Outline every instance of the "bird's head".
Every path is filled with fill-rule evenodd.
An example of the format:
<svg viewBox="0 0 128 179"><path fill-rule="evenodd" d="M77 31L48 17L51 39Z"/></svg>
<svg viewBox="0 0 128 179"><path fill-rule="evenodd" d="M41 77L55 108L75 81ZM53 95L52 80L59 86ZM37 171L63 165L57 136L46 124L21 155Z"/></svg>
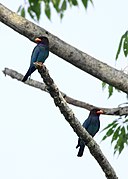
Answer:
<svg viewBox="0 0 128 179"><path fill-rule="evenodd" d="M90 113L90 114L97 115L104 114L104 111L98 108L95 108L91 110Z"/></svg>
<svg viewBox="0 0 128 179"><path fill-rule="evenodd" d="M43 45L49 46L49 42L48 38L44 36L40 36L40 37L35 38L35 42L38 43L45 44Z"/></svg>

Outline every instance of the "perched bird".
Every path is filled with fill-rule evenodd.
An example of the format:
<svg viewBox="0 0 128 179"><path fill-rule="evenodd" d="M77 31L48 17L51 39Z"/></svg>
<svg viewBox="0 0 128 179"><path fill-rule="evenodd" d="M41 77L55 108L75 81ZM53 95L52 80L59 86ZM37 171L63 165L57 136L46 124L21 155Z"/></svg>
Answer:
<svg viewBox="0 0 128 179"><path fill-rule="evenodd" d="M26 74L22 80L22 82L25 82L28 78L36 69L35 64L34 66L34 62L41 62L43 64L48 56L49 54L49 42L48 38L44 36L40 36L40 37L35 38L35 41L37 44L32 53L31 58L30 66Z"/></svg>
<svg viewBox="0 0 128 179"><path fill-rule="evenodd" d="M94 137L97 132L98 132L100 127L100 123L99 118L100 114L101 114L105 113L101 110L97 108L91 110L89 115L87 119L84 121L83 126L92 137ZM81 157L83 154L86 143L83 139L79 138L78 141L78 146L77 144L76 148L80 147L78 153L78 155L76 156Z"/></svg>

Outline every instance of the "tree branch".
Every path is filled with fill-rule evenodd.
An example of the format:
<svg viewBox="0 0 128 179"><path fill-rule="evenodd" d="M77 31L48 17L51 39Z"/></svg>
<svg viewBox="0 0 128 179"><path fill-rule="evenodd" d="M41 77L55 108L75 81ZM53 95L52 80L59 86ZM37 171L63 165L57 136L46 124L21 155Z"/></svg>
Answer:
<svg viewBox="0 0 128 179"><path fill-rule="evenodd" d="M34 38L40 35L44 35L48 37L50 42L50 51L58 56L82 70L99 79L126 93L128 93L128 75L119 70L115 69L108 65L96 59L72 46L61 40L57 37L53 35L46 30L40 27L20 16L8 9L0 3L0 21L2 22L22 35L26 36L28 38L32 41L34 41Z"/></svg>
<svg viewBox="0 0 128 179"><path fill-rule="evenodd" d="M102 109L105 113L107 115L118 115L116 116L128 115L128 106L123 107L111 108L105 108L97 106L95 106L91 104L81 101L75 99L70 97L63 92L61 92L62 95L66 101L68 103L77 107L79 107L89 110L89 111L94 108L98 108ZM24 83L24 84L37 88L43 91L48 92L47 87L45 84L31 79L30 79L28 80ZM14 79L18 79L17 80L22 82L23 76L23 75L14 70L7 68L6 67L3 71L4 74L9 76Z"/></svg>
<svg viewBox="0 0 128 179"><path fill-rule="evenodd" d="M59 107L60 111L63 115L74 131L78 136L78 137L82 137L86 142L91 154L92 154L99 164L108 179L116 179L118 178L114 170L110 164L107 159L103 154L99 146L88 133L82 126L71 109L70 109L58 88L51 77L50 76L48 71L44 65L42 66L41 66L36 63L35 63L41 76L42 77L44 82L47 86L47 90L48 90L50 94L53 99L56 106Z"/></svg>

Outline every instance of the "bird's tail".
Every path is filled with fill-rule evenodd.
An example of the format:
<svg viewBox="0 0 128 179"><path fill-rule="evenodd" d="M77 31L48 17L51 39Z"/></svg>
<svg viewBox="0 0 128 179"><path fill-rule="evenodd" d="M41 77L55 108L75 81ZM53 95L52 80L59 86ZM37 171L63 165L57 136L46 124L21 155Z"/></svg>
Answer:
<svg viewBox="0 0 128 179"><path fill-rule="evenodd" d="M84 156L83 155L84 150L85 146L83 145L81 145L78 152L77 156L80 157Z"/></svg>
<svg viewBox="0 0 128 179"><path fill-rule="evenodd" d="M32 67L30 67L22 80L22 82L25 82L28 78L36 69L34 66Z"/></svg>
<svg viewBox="0 0 128 179"><path fill-rule="evenodd" d="M78 142L78 146L77 144L76 148L80 147L77 155L78 157L82 157L84 150L85 146L85 142L81 139L79 137Z"/></svg>

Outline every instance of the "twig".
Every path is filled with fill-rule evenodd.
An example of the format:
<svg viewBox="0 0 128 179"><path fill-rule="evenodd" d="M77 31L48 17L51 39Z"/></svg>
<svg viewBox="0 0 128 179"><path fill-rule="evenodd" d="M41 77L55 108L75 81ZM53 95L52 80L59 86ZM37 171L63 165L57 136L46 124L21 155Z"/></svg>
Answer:
<svg viewBox="0 0 128 179"><path fill-rule="evenodd" d="M86 109L90 111L93 108L98 108L103 109L106 115L115 115L117 116L128 115L128 106L122 107L118 106L117 108L105 108L97 106L95 106L86 102L80 101L70 97L63 92L61 92L62 96L65 98L66 102L77 107L82 107L80 108ZM47 87L44 83L39 82L35 80L30 79L26 81L25 84L36 88L46 92L48 92ZM7 68L6 67L3 71L4 74L9 76L14 79L17 79L18 81L22 81L23 77L23 75L14 70Z"/></svg>

